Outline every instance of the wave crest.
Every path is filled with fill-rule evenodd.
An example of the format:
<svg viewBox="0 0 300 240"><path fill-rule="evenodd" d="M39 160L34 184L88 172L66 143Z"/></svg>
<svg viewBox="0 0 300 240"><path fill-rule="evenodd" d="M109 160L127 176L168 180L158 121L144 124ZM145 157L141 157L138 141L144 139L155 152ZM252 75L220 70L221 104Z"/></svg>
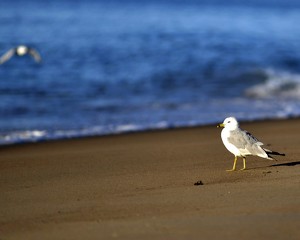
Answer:
<svg viewBox="0 0 300 240"><path fill-rule="evenodd" d="M272 99L276 98L283 99L300 99L300 74L285 72L276 71L271 69L264 70L265 75L265 79L263 83L260 83L249 88L244 92L247 97L258 99Z"/></svg>

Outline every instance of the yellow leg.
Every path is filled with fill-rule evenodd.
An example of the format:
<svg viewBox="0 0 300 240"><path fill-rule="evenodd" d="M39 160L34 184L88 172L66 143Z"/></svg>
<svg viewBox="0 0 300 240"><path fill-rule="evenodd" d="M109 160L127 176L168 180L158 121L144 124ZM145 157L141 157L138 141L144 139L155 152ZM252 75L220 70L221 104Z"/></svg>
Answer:
<svg viewBox="0 0 300 240"><path fill-rule="evenodd" d="M235 171L236 168L237 156L235 156L234 161L233 168L229 170L225 170L228 171Z"/></svg>
<svg viewBox="0 0 300 240"><path fill-rule="evenodd" d="M243 157L243 168L239 170L245 170L246 168L246 159L247 158Z"/></svg>

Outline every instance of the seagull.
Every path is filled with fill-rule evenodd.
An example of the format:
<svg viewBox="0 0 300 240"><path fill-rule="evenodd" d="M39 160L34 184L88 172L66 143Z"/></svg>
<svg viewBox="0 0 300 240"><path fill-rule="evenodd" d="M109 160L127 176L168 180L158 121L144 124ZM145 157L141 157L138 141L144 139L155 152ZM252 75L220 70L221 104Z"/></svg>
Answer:
<svg viewBox="0 0 300 240"><path fill-rule="evenodd" d="M12 48L6 52L6 53L1 56L0 60L0 64L2 64L9 60L9 59L15 55L19 56L20 57L24 56L24 55L28 54L33 57L36 62L39 63L41 62L41 57L39 53L33 48L31 48L27 46L23 45L19 45L18 47Z"/></svg>
<svg viewBox="0 0 300 240"><path fill-rule="evenodd" d="M246 156L250 155L257 156L267 159L272 160L276 160L270 155L276 155L285 156L285 154L266 149L261 146L265 145L248 132L240 128L237 120L233 117L229 117L224 120L225 121L216 127L224 127L221 133L221 136L223 143L229 152L230 152L235 156L233 166L233 168L226 171L236 171L236 166L237 158L242 156L243 160L243 168L239 170L246 170Z"/></svg>

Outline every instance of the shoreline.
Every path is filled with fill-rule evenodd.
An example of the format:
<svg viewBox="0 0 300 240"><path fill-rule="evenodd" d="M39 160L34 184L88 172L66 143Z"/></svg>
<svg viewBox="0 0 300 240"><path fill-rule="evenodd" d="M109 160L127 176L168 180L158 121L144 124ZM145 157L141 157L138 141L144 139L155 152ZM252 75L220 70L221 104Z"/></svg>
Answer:
<svg viewBox="0 0 300 240"><path fill-rule="evenodd" d="M0 147L0 220L0 236L4 239L182 239L208 239L230 239L234 238L245 239L288 239L296 239L300 238L299 227L300 208L299 145L300 119L241 122L241 128L247 130L273 150L286 153L286 157L278 157L276 162L250 156L247 161L248 170L229 173L224 170L232 168L233 156L223 146L220 136L220 131L215 125L159 130L93 137L89 137L20 144ZM238 169L243 164L240 159L237 164ZM200 180L203 185L193 185Z"/></svg>
<svg viewBox="0 0 300 240"><path fill-rule="evenodd" d="M159 128L149 128L133 130L128 130L117 132L106 133L100 134L91 134L74 136L56 137L58 138L53 137L49 137L44 139L28 140L24 140L8 143L4 143L0 144L0 149L3 147L8 147L16 145L16 146L20 145L35 144L51 142L69 141L76 140L80 140L94 138L103 138L112 136L116 136L132 134L148 133L155 132L160 132L178 130L190 129L208 127L213 127L222 122L217 122L213 123L208 123L191 125L181 126L171 126L163 128L157 127ZM254 123L280 121L299 120L300 116L291 116L293 117L283 118L278 117L272 118L266 118L250 120L242 120L238 122L241 124L249 124ZM45 131L43 130L36 130L39 131Z"/></svg>

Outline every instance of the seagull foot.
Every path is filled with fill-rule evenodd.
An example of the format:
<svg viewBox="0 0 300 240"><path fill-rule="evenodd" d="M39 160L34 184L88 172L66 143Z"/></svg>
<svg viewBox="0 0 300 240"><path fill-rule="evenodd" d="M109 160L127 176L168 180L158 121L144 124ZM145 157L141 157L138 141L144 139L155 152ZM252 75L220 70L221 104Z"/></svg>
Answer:
<svg viewBox="0 0 300 240"><path fill-rule="evenodd" d="M235 171L235 169L231 169L229 170L225 170L228 172Z"/></svg>

